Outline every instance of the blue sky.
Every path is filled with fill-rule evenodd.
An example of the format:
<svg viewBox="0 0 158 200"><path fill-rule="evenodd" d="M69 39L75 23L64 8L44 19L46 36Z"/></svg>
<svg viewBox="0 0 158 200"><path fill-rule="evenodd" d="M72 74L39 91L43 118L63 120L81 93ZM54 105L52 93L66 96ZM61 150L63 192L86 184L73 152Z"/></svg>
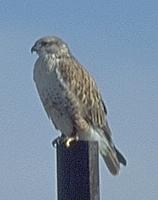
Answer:
<svg viewBox="0 0 158 200"><path fill-rule="evenodd" d="M101 199L134 200L132 199L154 200L158 198L158 161L157 157L158 153L158 105L157 107L158 98L158 2L153 0L149 1L137 0L122 0L118 1L114 0L110 1L106 0L94 1L49 1L16 1L0 0L0 53L1 57L0 76L0 163L0 198L4 200L14 199L21 200L33 199L40 200L47 199L49 200L56 199L56 162L55 151L51 146L51 142L58 134L48 120L39 100L32 78L33 65L36 59L36 55L31 55L30 49L36 39L42 36L49 35L57 35L65 40L69 45L73 53L95 78L108 108L108 119L113 132L114 141L127 158L128 162L128 167L121 169L120 175L116 177L112 177L107 170L102 160L100 158L100 177Z"/></svg>

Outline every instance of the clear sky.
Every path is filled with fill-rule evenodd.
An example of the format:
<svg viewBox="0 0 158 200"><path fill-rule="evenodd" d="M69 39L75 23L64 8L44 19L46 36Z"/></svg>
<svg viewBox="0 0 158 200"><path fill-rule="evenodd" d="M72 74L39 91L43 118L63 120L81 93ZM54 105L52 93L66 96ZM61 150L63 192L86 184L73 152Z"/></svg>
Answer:
<svg viewBox="0 0 158 200"><path fill-rule="evenodd" d="M42 36L49 35L57 35L63 38L69 45L73 53L95 78L108 108L108 119L113 132L114 141L121 151L127 157L128 165L126 168L122 168L119 176L115 177L111 176L105 167L104 163L100 158L100 170L101 178L100 182L101 194L101 199L110 200L154 200L158 199L158 1L154 0L147 1L143 0L126 0L74 1L66 1L49 0L45 1L37 0L32 1L8 0L0 0L0 7L0 127L0 199L5 200L15 199L18 200L41 200L45 199L49 200L56 199L56 163L55 150L51 146L51 142L58 134L48 120L39 100L32 78L33 65L37 57L30 54L30 49L36 39Z"/></svg>

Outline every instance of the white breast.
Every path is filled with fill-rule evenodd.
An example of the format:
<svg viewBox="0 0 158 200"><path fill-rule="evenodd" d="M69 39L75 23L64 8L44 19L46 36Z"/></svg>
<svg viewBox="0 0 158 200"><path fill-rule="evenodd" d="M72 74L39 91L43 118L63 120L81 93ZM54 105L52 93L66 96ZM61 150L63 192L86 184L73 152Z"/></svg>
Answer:
<svg viewBox="0 0 158 200"><path fill-rule="evenodd" d="M66 108L68 104L66 96L66 92L67 90L66 86L62 80L59 73L57 69L58 60L52 56L50 57L39 57L35 64L34 71L34 80L36 84L38 92L44 107L48 115L48 116L53 122L56 128L60 130L63 134L68 135L72 134L73 128L73 127L71 119L69 113L68 113Z"/></svg>

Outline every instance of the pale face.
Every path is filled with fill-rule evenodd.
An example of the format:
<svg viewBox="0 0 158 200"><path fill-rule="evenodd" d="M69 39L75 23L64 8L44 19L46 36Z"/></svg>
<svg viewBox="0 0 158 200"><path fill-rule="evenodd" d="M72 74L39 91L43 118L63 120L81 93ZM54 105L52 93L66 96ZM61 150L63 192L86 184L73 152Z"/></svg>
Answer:
<svg viewBox="0 0 158 200"><path fill-rule="evenodd" d="M69 50L66 43L63 42L60 38L53 36L47 36L49 37L44 37L36 41L34 45L31 49L31 52L35 52L34 51L40 56L40 55L53 54L64 54L69 52Z"/></svg>

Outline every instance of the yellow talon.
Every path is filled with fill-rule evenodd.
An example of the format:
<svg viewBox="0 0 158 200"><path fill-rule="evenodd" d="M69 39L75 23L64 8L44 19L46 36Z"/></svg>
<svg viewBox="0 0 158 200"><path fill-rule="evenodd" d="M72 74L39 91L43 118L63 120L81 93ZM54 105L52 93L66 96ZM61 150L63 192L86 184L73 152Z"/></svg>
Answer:
<svg viewBox="0 0 158 200"><path fill-rule="evenodd" d="M77 136L73 137L70 137L66 139L65 144L66 147L69 148L72 142L80 140L79 139L79 137Z"/></svg>

